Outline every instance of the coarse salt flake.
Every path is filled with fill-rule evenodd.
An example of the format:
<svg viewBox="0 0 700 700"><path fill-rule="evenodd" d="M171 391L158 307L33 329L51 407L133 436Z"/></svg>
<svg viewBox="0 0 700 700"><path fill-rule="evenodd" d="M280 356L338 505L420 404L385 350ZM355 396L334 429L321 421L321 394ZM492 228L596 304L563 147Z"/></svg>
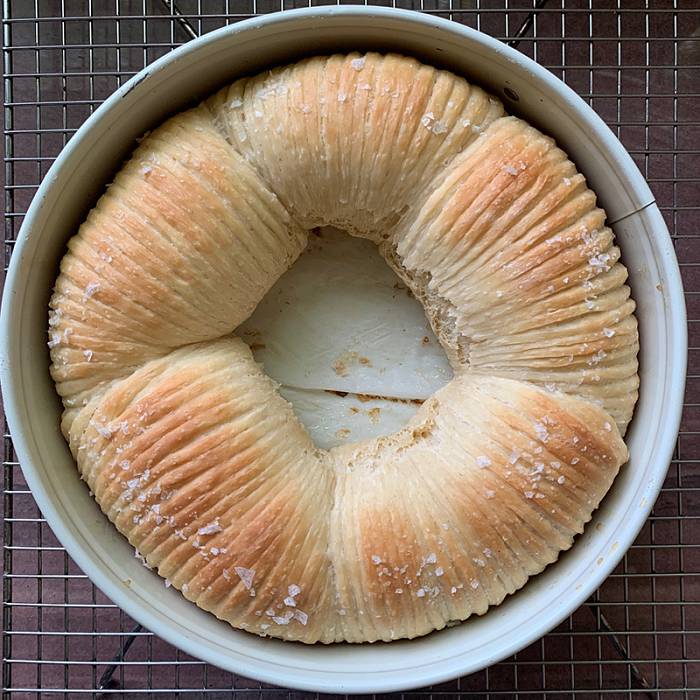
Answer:
<svg viewBox="0 0 700 700"><path fill-rule="evenodd" d="M222 531L222 528L219 523L217 518L216 520L198 529L197 534L200 535L205 535L214 534Z"/></svg>
<svg viewBox="0 0 700 700"><path fill-rule="evenodd" d="M98 292L100 288L100 284L97 282L89 282L85 288L83 296L83 301L87 301L90 298L97 292Z"/></svg>
<svg viewBox="0 0 700 700"><path fill-rule="evenodd" d="M481 455L476 458L477 465L481 468L485 468L489 467L492 463L489 457L488 457L484 455Z"/></svg>
<svg viewBox="0 0 700 700"><path fill-rule="evenodd" d="M251 590L253 581L255 574L255 570L244 567L237 566L233 568L235 572L238 576L247 590Z"/></svg>
<svg viewBox="0 0 700 700"><path fill-rule="evenodd" d="M303 611L299 610L295 610L293 614L294 619L295 619L305 626L308 621L308 614Z"/></svg>
<svg viewBox="0 0 700 700"><path fill-rule="evenodd" d="M272 621L279 625L287 625L291 620L294 616L294 611L286 611L283 616L272 616Z"/></svg>
<svg viewBox="0 0 700 700"><path fill-rule="evenodd" d="M356 58L352 59L350 63L352 68L357 71L359 71L363 69L365 64L365 59L366 58L362 57L360 58Z"/></svg>

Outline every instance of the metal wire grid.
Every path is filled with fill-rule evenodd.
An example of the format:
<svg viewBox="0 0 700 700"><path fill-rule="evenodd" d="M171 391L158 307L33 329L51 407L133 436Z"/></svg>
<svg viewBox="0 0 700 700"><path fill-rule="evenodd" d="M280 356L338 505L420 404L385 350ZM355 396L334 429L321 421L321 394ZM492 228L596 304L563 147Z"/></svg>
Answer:
<svg viewBox="0 0 700 700"><path fill-rule="evenodd" d="M682 428L664 489L647 524L621 564L590 601L550 634L506 661L470 676L404 696L549 697L700 697L700 268L700 178L697 162L700 146L700 6L697 1L579 0L393 0L384 4L425 11L480 29L510 43L553 70L595 108L626 145L650 183L669 226L682 267L690 321L689 379ZM5 423L3 465L3 689L5 697L43 697L80 695L230 697L236 694L278 698L304 695L241 678L188 657L139 626L96 589L65 553L38 511L21 473ZM4 169L5 221L4 266L6 270L22 219L37 186L61 148L97 105L134 73L179 44L215 28L258 14L300 6L283 0L58 0L4 1Z"/></svg>

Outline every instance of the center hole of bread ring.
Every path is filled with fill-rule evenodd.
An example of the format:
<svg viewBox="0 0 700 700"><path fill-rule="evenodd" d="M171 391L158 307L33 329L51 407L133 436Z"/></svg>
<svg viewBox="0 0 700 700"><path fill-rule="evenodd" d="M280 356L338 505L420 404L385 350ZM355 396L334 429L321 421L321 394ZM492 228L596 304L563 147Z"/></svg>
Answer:
<svg viewBox="0 0 700 700"><path fill-rule="evenodd" d="M252 316L236 332L248 344L267 374L280 384L280 393L288 400L318 446L324 448L393 433L408 422L422 402L452 378L452 371L442 348L434 336L421 305L381 257L373 243L329 227L311 232L306 249L289 271L282 276L263 299Z"/></svg>

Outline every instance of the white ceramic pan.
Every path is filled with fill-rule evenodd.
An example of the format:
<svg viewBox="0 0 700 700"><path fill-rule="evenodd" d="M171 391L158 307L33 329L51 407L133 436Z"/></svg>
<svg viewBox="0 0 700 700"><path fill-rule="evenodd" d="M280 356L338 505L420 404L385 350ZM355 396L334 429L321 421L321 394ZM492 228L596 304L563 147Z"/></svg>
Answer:
<svg viewBox="0 0 700 700"><path fill-rule="evenodd" d="M24 221L7 279L0 326L2 384L6 413L23 471L44 516L74 560L112 600L149 629L190 654L242 675L293 688L345 693L398 690L431 684L475 671L504 658L546 633L586 600L614 568L639 531L661 487L673 449L681 413L687 350L685 309L680 277L669 234L649 189L627 153L596 114L582 100L546 70L496 40L454 23L418 13L347 5L299 10L247 20L192 41L146 68L108 99L73 137L45 178ZM607 210L629 271L641 332L641 391L635 417L627 438L631 456L585 533L560 560L487 615L417 640L370 645L307 646L262 639L234 630L189 603L136 560L131 548L99 511L79 476L59 429L60 405L48 373L47 302L65 244L142 132L234 78L310 54L369 48L402 52L462 74L502 98L507 87L519 100L504 99L506 106L556 138L586 176Z"/></svg>

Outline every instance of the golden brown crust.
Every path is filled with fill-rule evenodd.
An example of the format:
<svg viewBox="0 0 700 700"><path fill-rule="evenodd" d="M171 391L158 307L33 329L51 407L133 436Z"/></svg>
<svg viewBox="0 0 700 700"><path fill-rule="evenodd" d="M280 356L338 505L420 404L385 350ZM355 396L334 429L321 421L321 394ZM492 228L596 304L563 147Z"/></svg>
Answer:
<svg viewBox="0 0 700 700"><path fill-rule="evenodd" d="M623 435L637 400L637 326L629 288L624 285L628 272L619 262L619 249L613 245L613 232L604 225L605 216L583 178L555 143L521 120L507 116L494 122L484 134L455 158L431 192L414 206L414 211L402 221L392 242L408 281L430 310L448 306L452 320L451 337L442 337L454 345L462 339L461 353L452 352L460 366L495 375L516 378L598 402L614 417ZM422 282L421 273L430 277Z"/></svg>
<svg viewBox="0 0 700 700"><path fill-rule="evenodd" d="M221 91L207 102L232 144L251 161L297 219L306 227L330 224L347 228L359 235L379 240L418 194L454 156L477 138L482 129L504 113L501 104L477 87L451 74L394 54L354 53L344 56L317 57L238 81Z"/></svg>
<svg viewBox="0 0 700 700"><path fill-rule="evenodd" d="M107 516L158 573L196 604L239 628L259 634L310 643L411 638L488 610L567 550L602 499L628 454L621 438L636 402L638 339L634 308L612 233L583 178L553 142L519 119L503 116L502 105L466 81L408 58L370 53L313 58L229 85L199 107L174 117L145 138L68 246L50 305L51 372L65 406L62 426L81 473ZM455 368L455 379L426 402L407 426L394 435L327 451L318 450L243 342L230 335L305 246L307 227L332 223L372 239L421 300Z"/></svg>
<svg viewBox="0 0 700 700"><path fill-rule="evenodd" d="M69 244L69 254L64 257L51 302L50 337L53 377L67 407L80 407L108 382L124 376L144 362L181 345L217 337L230 332L250 314L264 294L304 248L306 236L250 166L225 142L203 107L176 116L145 138ZM236 255L221 255L221 251L235 247Z"/></svg>

